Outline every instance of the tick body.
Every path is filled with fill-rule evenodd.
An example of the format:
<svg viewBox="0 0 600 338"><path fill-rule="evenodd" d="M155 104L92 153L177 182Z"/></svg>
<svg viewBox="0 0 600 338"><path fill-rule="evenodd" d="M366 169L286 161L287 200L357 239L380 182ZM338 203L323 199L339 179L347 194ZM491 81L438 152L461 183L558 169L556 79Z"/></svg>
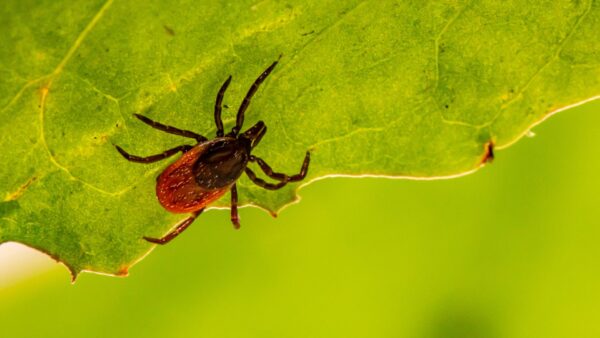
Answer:
<svg viewBox="0 0 600 338"><path fill-rule="evenodd" d="M118 152L129 161L141 163L154 163L179 153L184 154L157 177L156 195L161 205L167 210L174 213L191 213L191 216L180 223L171 232L160 238L143 237L148 241L158 244L166 244L186 229L207 206L227 193L231 191L231 220L235 228L240 227L237 206L237 193L236 182L244 172L256 185L271 190L280 189L290 182L296 182L304 179L307 173L311 154L307 152L298 175L290 175L274 172L263 159L250 154L266 133L267 127L261 120L244 132L240 133L243 125L245 111L248 107L253 96L261 84L277 65L277 60L267 68L255 81L247 93L237 113L236 124L228 134L224 134L221 116L223 96L231 80L231 75L222 85L217 95L214 113L215 122L217 129L216 138L210 140L199 134L159 123L139 114L134 114L138 119L152 127L168 133L195 139L196 145L183 145L167 150L160 154L144 157L129 154L117 145ZM248 167L248 163L256 163L263 172L278 183L269 183L259 177Z"/></svg>

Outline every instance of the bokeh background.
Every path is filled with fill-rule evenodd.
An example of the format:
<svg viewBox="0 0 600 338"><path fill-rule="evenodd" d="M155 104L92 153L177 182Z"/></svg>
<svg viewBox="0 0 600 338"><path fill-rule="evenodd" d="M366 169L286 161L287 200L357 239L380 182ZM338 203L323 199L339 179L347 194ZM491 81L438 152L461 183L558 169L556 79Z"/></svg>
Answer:
<svg viewBox="0 0 600 338"><path fill-rule="evenodd" d="M319 181L299 191L303 201L286 209L276 220L259 209L242 208L242 230L232 231L227 210L215 210L204 214L194 226L168 246L158 248L132 269L128 278L115 278L86 273L72 286L66 269L48 259L43 265L50 268L30 278L0 285L0 337L412 337L437 338L600 337L600 198L600 162L598 144L600 133L600 100L560 113L534 129L535 137L526 137L508 149L497 152L496 161L473 174L450 180L424 181L338 178ZM0 259L6 267L10 260L23 271L41 269L6 253Z"/></svg>

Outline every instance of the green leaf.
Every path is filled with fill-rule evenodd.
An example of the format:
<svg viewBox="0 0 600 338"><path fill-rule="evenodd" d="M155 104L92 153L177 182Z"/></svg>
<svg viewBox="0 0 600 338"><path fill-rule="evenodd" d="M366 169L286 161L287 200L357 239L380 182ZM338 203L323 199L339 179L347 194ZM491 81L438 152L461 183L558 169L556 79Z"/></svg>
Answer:
<svg viewBox="0 0 600 338"><path fill-rule="evenodd" d="M313 153L307 182L332 175L373 175L414 178L450 177L474 171L487 160L493 148L507 147L552 113L600 96L600 45L596 42L600 24L600 3L589 1L488 1L484 2L334 1L249 2L245 1L87 2L7 0L0 15L2 42L0 49L0 129L3 165L0 172L0 242L17 241L46 252L68 266L74 277L83 270L122 275L153 247L140 238L165 234L183 216L168 213L159 206L154 193L155 178L169 162L145 165L126 162L110 143L118 144L134 154L151 155L191 140L160 133L136 120L131 113L143 113L160 122L211 136L215 133L212 111L217 90L230 73L234 78L225 98L224 120L227 129L233 126L237 107L251 83L272 62L282 55L279 65L257 93L246 115L246 127L262 119L270 129L255 152L279 172L297 173L307 148ZM238 187L241 205L257 205L274 213L296 199L297 183L278 191L264 191L242 177ZM228 207L228 195L212 206Z"/></svg>

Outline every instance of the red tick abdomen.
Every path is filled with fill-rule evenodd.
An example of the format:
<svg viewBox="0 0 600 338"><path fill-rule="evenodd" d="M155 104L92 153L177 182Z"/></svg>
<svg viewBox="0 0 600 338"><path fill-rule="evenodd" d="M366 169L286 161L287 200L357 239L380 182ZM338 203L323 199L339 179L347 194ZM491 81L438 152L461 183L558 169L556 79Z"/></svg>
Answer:
<svg viewBox="0 0 600 338"><path fill-rule="evenodd" d="M229 187L219 189L211 190L202 189L196 182L193 170L193 165L199 157L207 148L208 142L197 145L187 152L179 159L162 172L157 181L156 194L160 203L166 210L176 213L187 213L196 211L205 207L225 194L229 189Z"/></svg>

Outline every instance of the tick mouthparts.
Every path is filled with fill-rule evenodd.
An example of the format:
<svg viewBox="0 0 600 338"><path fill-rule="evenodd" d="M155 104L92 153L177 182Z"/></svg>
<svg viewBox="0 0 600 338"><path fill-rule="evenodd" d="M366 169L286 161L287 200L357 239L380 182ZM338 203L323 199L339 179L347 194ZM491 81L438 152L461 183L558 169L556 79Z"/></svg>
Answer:
<svg viewBox="0 0 600 338"><path fill-rule="evenodd" d="M250 128L243 133L244 137L248 139L253 141L253 144L257 144L265 133L266 131L266 126L264 122L262 121L258 121L255 125Z"/></svg>

